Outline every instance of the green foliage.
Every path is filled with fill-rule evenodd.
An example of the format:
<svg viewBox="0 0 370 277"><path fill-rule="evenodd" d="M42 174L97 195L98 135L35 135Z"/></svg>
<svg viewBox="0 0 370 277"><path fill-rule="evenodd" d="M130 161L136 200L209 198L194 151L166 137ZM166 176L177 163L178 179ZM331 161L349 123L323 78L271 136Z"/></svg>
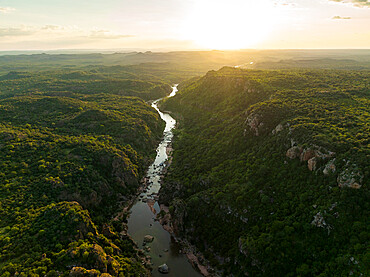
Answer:
<svg viewBox="0 0 370 277"><path fill-rule="evenodd" d="M126 95L139 95L144 97L160 97L169 92L167 84L133 80L113 80L85 72L13 73L4 76L0 82L0 269L0 276L49 276L67 276L74 265L88 272L93 269L109 273L113 276L137 276L144 271L132 241L126 237L107 238L100 233L100 227L111 219L120 204L136 192L139 182L154 153L154 149L162 136L164 125L157 112L140 98ZM118 87L125 89L125 93L118 93Z"/></svg>
<svg viewBox="0 0 370 277"><path fill-rule="evenodd" d="M84 98L88 95L101 94L110 94L124 96L136 96L147 100L159 98L165 96L170 90L170 85L161 81L150 81L138 79L133 79L131 77L138 78L138 76L132 76L128 75L120 70L114 71L108 74L96 70L90 71L63 71L53 70L55 71L40 72L23 74L22 72L11 72L0 77L1 98L17 95L36 95L63 96ZM124 79L129 76L131 79Z"/></svg>
<svg viewBox="0 0 370 277"><path fill-rule="evenodd" d="M360 170L366 182L369 178L368 161L368 91L368 71L301 71L279 72L247 71L225 68L218 72L211 72L201 79L194 77L226 64L240 64L254 62L253 67L306 67L361 69L369 68L368 50L339 50L330 52L332 60L321 60L328 52L310 52L311 61L298 60L308 52L211 51L207 52L129 53L70 55L41 55L0 56L0 276L68 276L73 266L76 274L103 275L105 271L114 276L138 276L144 271L131 240L116 234L124 229L118 221L109 222L120 203L124 202L136 191L138 182L154 154L153 149L162 135L164 125L155 111L143 101L162 97L170 91L170 84L186 81L181 86L182 94L163 105L177 113L183 127L176 135L174 165L168 177L165 197L177 197L170 207L171 214L186 215L185 226L195 226L193 240L213 261L217 260L205 246L204 240L219 254L234 258L238 263L226 262L223 266L236 275L246 268L253 276L262 272L298 275L347 275L349 266L355 274L368 271L369 255L365 255L369 234L367 218L368 205L364 201L369 193L364 183L360 192L336 188L335 174L324 177L311 173L296 160L283 165L286 148L286 130L277 136L271 137L267 134L278 122L291 123L293 136L303 144L318 143L336 153L338 170L346 166L343 158L353 160L348 172ZM254 112L260 114L266 124L261 130L262 140L256 140L245 127L246 116ZM321 211L330 225L334 227L327 239L326 231L309 225L317 211ZM110 222L114 236L104 237L101 227ZM171 190L171 183L180 184L181 190ZM274 62L281 59L294 59L290 61ZM245 257L241 252L254 254ZM266 54L274 61L266 61ZM353 59L345 62L343 56ZM336 201L338 206L329 210ZM318 205L313 212L311 205Z"/></svg>
<svg viewBox="0 0 370 277"><path fill-rule="evenodd" d="M207 254L208 258L227 272L242 277L246 271L252 276L327 276L368 275L367 254L369 250L369 184L370 136L369 91L370 75L368 71L336 71L312 70L268 71L246 70L225 67L217 72L212 71L203 77L191 80L181 87L179 94L161 104L163 109L172 111L181 123L175 135L173 161L161 192L161 199L169 205L175 206L172 211L175 221L184 223L179 228L180 232ZM285 153L294 145L306 149L318 149L323 157L318 159L314 171L308 169L307 162L288 158ZM338 188L338 179L342 172L359 172L361 188ZM328 162L334 158L335 172L325 175L323 171ZM186 203L186 213L176 213L177 198ZM319 227L312 223L318 214L323 216L326 225ZM224 260L216 259L218 255L228 258ZM276 128L281 123L281 129Z"/></svg>

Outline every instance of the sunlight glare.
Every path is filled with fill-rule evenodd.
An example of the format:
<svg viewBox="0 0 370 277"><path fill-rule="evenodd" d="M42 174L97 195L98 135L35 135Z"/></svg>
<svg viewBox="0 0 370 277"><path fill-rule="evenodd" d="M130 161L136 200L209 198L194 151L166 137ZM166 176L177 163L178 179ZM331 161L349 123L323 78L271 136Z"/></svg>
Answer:
<svg viewBox="0 0 370 277"><path fill-rule="evenodd" d="M276 10L274 10L273 3L268 0L197 0L194 4L194 9L188 17L184 26L183 34L185 39L190 39L200 46L213 49L239 49L253 46L268 36L276 22Z"/></svg>

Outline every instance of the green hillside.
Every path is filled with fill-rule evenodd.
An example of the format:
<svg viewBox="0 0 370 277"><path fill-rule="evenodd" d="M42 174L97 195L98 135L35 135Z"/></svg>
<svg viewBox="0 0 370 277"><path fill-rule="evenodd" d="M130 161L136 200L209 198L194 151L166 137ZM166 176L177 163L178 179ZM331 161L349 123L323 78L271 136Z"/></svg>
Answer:
<svg viewBox="0 0 370 277"><path fill-rule="evenodd" d="M124 219L112 219L120 206L125 204L136 192L145 169L155 154L154 150L162 135L164 124L157 112L141 99L127 95L143 95L144 99L162 96L170 92L170 85L133 80L107 80L85 72L70 72L61 75L57 72L47 73L29 73L11 72L1 77L0 88L0 276L141 276L148 273L142 264L142 256L126 233ZM125 92L119 94L118 88Z"/></svg>
<svg viewBox="0 0 370 277"><path fill-rule="evenodd" d="M112 94L122 96L136 96L146 100L155 99L165 96L170 89L170 85L166 81L158 80L150 81L145 79L149 77L129 73L119 68L104 68L88 70L63 70L65 71L56 70L44 72L34 72L12 71L4 75L0 76L0 98L10 97L16 95L46 95L50 96L85 97L89 95L102 93L103 94Z"/></svg>
<svg viewBox="0 0 370 277"><path fill-rule="evenodd" d="M161 191L161 201L169 205L177 234L186 238L200 249L214 265L235 276L358 276L369 275L369 248L370 224L369 219L370 135L370 71L298 70L273 71L247 70L225 67L218 71L210 71L203 77L194 79L181 86L179 94L162 104L162 108L173 112L180 122L174 141L174 159Z"/></svg>

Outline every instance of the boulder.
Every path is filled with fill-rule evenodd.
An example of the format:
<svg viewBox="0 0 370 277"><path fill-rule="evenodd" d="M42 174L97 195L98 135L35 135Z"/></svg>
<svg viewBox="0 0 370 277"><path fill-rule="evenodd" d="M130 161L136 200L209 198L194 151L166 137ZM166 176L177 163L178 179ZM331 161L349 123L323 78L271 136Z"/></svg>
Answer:
<svg viewBox="0 0 370 277"><path fill-rule="evenodd" d="M317 159L318 158L314 157L308 160L308 167L310 171L312 171L316 170L317 163Z"/></svg>
<svg viewBox="0 0 370 277"><path fill-rule="evenodd" d="M274 135L282 131L284 128L282 124L278 124L272 132L273 135L274 133Z"/></svg>
<svg viewBox="0 0 370 277"><path fill-rule="evenodd" d="M294 159L300 156L302 151L302 149L301 148L297 146L292 146L294 147L289 148L286 153L286 156L291 159Z"/></svg>
<svg viewBox="0 0 370 277"><path fill-rule="evenodd" d="M153 241L154 239L154 237L150 235L146 235L145 237L144 235L144 242L149 243Z"/></svg>
<svg viewBox="0 0 370 277"><path fill-rule="evenodd" d="M306 149L301 153L300 158L301 161L307 161L311 159L312 158L317 156L315 150L311 148L307 148L309 149Z"/></svg>
<svg viewBox="0 0 370 277"><path fill-rule="evenodd" d="M363 175L357 170L359 169L352 168L354 169L347 168L339 174L337 178L338 186L342 188L343 187L348 187L352 188L357 189L361 188L361 183L363 179Z"/></svg>
<svg viewBox="0 0 370 277"><path fill-rule="evenodd" d="M167 264L163 264L158 267L158 271L163 274L168 274L169 272L169 266L168 268Z"/></svg>

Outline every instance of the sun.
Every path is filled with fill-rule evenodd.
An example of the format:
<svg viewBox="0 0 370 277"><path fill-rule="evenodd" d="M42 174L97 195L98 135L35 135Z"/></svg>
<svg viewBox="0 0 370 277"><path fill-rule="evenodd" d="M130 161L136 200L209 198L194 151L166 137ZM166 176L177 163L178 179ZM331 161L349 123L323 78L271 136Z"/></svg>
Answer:
<svg viewBox="0 0 370 277"><path fill-rule="evenodd" d="M272 31L276 21L275 11L272 2L265 0L197 0L194 4L193 10L189 14L184 24L182 33L185 39L191 40L201 47L215 49L238 49L251 47L262 41Z"/></svg>

